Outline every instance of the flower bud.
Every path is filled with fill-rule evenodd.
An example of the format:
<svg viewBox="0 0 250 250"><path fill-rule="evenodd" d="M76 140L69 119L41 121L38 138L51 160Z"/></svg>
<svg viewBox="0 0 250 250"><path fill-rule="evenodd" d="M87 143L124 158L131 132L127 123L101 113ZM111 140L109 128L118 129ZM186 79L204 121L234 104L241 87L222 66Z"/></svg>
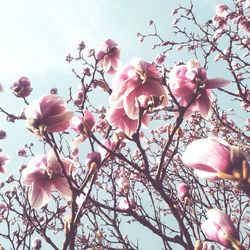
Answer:
<svg viewBox="0 0 250 250"><path fill-rule="evenodd" d="M26 77L21 77L20 79L12 84L11 87L10 86L12 92L15 96L20 98L29 96L31 93L33 89L31 87L29 79Z"/></svg>
<svg viewBox="0 0 250 250"><path fill-rule="evenodd" d="M40 250L42 246L42 243L40 239L36 238L34 239L33 239L31 247L32 247L32 250Z"/></svg>

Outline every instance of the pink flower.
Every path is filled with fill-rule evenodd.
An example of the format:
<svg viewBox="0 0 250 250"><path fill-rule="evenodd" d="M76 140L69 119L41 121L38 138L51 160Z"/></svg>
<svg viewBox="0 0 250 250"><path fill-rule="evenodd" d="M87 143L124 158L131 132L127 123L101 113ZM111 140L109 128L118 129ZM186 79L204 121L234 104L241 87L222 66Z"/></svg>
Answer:
<svg viewBox="0 0 250 250"><path fill-rule="evenodd" d="M105 72L109 74L113 74L116 72L119 65L120 57L120 48L113 40L109 39L100 45L97 51L96 56L99 65Z"/></svg>
<svg viewBox="0 0 250 250"><path fill-rule="evenodd" d="M88 153L85 160L86 165L89 170L90 168L90 171L94 171L95 169L100 167L101 165L101 154L98 152L94 152L96 151L89 153Z"/></svg>
<svg viewBox="0 0 250 250"><path fill-rule="evenodd" d="M133 134L137 129L140 110L141 107L147 108L147 105L152 105L149 107L166 107L168 99L165 89L161 83L160 73L154 65L146 62L141 59L135 58L129 62L131 63L121 69L121 71L116 74L113 80L113 91L110 97L110 102L111 106L109 111L107 113L107 119L111 125L122 129L129 135ZM147 114L145 112L142 118L142 123L146 126L148 125L149 121ZM157 99L158 103L156 104L151 101Z"/></svg>
<svg viewBox="0 0 250 250"><path fill-rule="evenodd" d="M29 186L29 194L28 194L30 205L34 208L40 208L46 205L49 201L52 191L58 191L62 196L70 201L72 193L67 180L63 173L62 168L53 150L50 150L48 154L44 154L35 156L28 164L26 168L22 172L22 176L21 181L22 185ZM71 159L61 157L61 161L65 170L68 175L70 175L74 172L76 168L74 163Z"/></svg>
<svg viewBox="0 0 250 250"><path fill-rule="evenodd" d="M233 223L228 215L218 209L211 209L207 211L207 213L208 219L204 222L201 225L202 230L205 234L208 239L216 242L224 246L225 247L232 247L232 240L234 240L238 241L239 239L239 234Z"/></svg>
<svg viewBox="0 0 250 250"><path fill-rule="evenodd" d="M137 128L138 128L139 122L138 117L137 119L133 119L129 118L125 111L123 107L118 108L114 106L115 107L111 107L107 112L107 119L109 123L113 126L117 127L123 130L128 136L131 135L136 132ZM142 123L144 126L148 126L149 122L149 118L147 114L148 113L145 113L142 118Z"/></svg>
<svg viewBox="0 0 250 250"><path fill-rule="evenodd" d="M31 249L34 250L40 250L42 247L42 241L40 239L36 238L32 240Z"/></svg>
<svg viewBox="0 0 250 250"><path fill-rule="evenodd" d="M83 135L88 136L95 124L95 119L92 113L90 112L87 109L83 111L83 116L81 117L73 116L71 120L70 127L71 128L77 132L78 134L82 134Z"/></svg>
<svg viewBox="0 0 250 250"><path fill-rule="evenodd" d="M125 212L131 210L129 209L134 209L138 206L137 205L133 198L122 198L119 202L117 206L117 208Z"/></svg>
<svg viewBox="0 0 250 250"><path fill-rule="evenodd" d="M9 162L10 158L7 154L1 153L0 154L0 173L5 173L5 165Z"/></svg>
<svg viewBox="0 0 250 250"><path fill-rule="evenodd" d="M106 139L101 142L104 146L112 151L114 151L117 145L117 143L116 142L109 139ZM103 159L104 159L108 157L109 157L110 153L104 148L100 146L98 146L98 151L100 152L102 160Z"/></svg>
<svg viewBox="0 0 250 250"><path fill-rule="evenodd" d="M229 84L229 81L220 78L208 79L205 69L200 67L198 60L191 60L185 65L174 66L170 73L170 86L172 94L176 97L181 106L187 106L190 102L194 96L194 92L199 88L199 94L194 102L185 113L185 116L188 117L191 113L195 111L199 111L203 117L207 117L211 108L211 103L213 100L212 92L211 89L223 87Z"/></svg>
<svg viewBox="0 0 250 250"><path fill-rule="evenodd" d="M64 102L62 98L54 94L46 95L41 97L37 100L33 102L25 109L26 123L26 127L32 132L39 136L43 136L45 132L62 132L68 129L70 125L70 121L74 113L68 111Z"/></svg>
<svg viewBox="0 0 250 250"><path fill-rule="evenodd" d="M194 172L201 178L211 179L212 180L217 178L218 172L231 173L232 170L238 168L241 164L242 160L244 159L244 155L240 151L238 147L232 146L225 141L221 139L214 137L209 138L196 140L189 144L182 155L182 159L185 164L194 169Z"/></svg>
<svg viewBox="0 0 250 250"><path fill-rule="evenodd" d="M184 198L189 196L189 190L188 186L184 183L180 183L182 184L179 184L178 188L177 192L178 190L178 194L177 194L180 199L182 200L186 199Z"/></svg>
<svg viewBox="0 0 250 250"><path fill-rule="evenodd" d="M218 5L215 7L216 11L216 13L218 16L226 18L227 14L228 14L227 12L229 8L226 4L222 4Z"/></svg>
<svg viewBox="0 0 250 250"><path fill-rule="evenodd" d="M0 140L7 138L6 137L6 132L2 129L0 129Z"/></svg>
<svg viewBox="0 0 250 250"><path fill-rule="evenodd" d="M21 77L20 79L12 84L10 88L11 88L12 93L16 96L20 98L22 97L26 97L30 95L33 89L31 87L29 79L26 77Z"/></svg>
<svg viewBox="0 0 250 250"><path fill-rule="evenodd" d="M0 204L0 223L1 221L4 217L4 213L8 210L8 208L5 204L1 203Z"/></svg>
<svg viewBox="0 0 250 250"><path fill-rule="evenodd" d="M166 57L164 54L160 54L156 56L154 60L155 63L158 64L163 64L165 60L165 56Z"/></svg>
<svg viewBox="0 0 250 250"><path fill-rule="evenodd" d="M22 148L17 151L17 155L21 157L27 157L27 151L23 148Z"/></svg>
<svg viewBox="0 0 250 250"><path fill-rule="evenodd" d="M128 179L124 177L120 177L120 178L116 180L117 185L118 183L118 187L119 187L121 192L124 193L128 193L128 192L130 188L130 183Z"/></svg>

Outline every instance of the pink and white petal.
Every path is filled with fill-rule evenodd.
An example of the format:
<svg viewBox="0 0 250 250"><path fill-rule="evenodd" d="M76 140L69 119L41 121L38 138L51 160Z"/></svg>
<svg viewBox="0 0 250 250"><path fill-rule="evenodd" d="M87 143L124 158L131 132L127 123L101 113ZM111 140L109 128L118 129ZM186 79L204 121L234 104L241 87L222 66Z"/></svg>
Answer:
<svg viewBox="0 0 250 250"><path fill-rule="evenodd" d="M170 73L169 77L171 82L176 80L177 79L181 79L185 80L186 78L186 73L188 69L187 69L186 65L181 65L177 66L173 67L173 68L170 72Z"/></svg>
<svg viewBox="0 0 250 250"><path fill-rule="evenodd" d="M39 154L41 155L37 155L29 161L29 162L26 169L35 169L33 168L45 169L47 165L47 155L45 154Z"/></svg>
<svg viewBox="0 0 250 250"><path fill-rule="evenodd" d="M34 101L26 107L25 106L25 111L24 111L26 119L39 118L41 118L42 117L40 107L39 101L37 100Z"/></svg>
<svg viewBox="0 0 250 250"><path fill-rule="evenodd" d="M39 100L40 108L42 116L42 117L46 117L56 115L64 112L66 108L66 106L62 98L59 96L55 94L50 94L52 95L48 95L42 96Z"/></svg>
<svg viewBox="0 0 250 250"><path fill-rule="evenodd" d="M123 108L112 108L108 110L106 116L108 121L112 126L117 127L123 130L127 135L131 135L136 132L138 125L138 118L137 120L133 120L128 117L125 112Z"/></svg>
<svg viewBox="0 0 250 250"><path fill-rule="evenodd" d="M207 89L220 88L226 86L230 84L230 81L220 78L214 78L212 79L206 80L205 83Z"/></svg>
<svg viewBox="0 0 250 250"><path fill-rule="evenodd" d="M0 165L0 173L5 174L6 170L5 171L5 166L4 165Z"/></svg>
<svg viewBox="0 0 250 250"><path fill-rule="evenodd" d="M48 152L47 157L47 168L53 171L56 171L59 167L59 165L57 157L53 149L52 149Z"/></svg>
<svg viewBox="0 0 250 250"><path fill-rule="evenodd" d="M195 169L194 172L198 177L202 179L205 179L213 181L220 179L217 177L217 173L215 172L211 172L199 170L200 169Z"/></svg>
<svg viewBox="0 0 250 250"><path fill-rule="evenodd" d="M229 148L227 146L220 144L212 139L208 138L206 139L201 139L194 141L188 145L185 151L182 156L182 159L185 164L192 168L208 172L227 171L228 167L231 165Z"/></svg>
<svg viewBox="0 0 250 250"><path fill-rule="evenodd" d="M202 117L207 118L209 114L209 112L211 108L211 100L209 96L208 97L208 93L210 96L210 90L206 90L206 92L203 92L199 98L197 99L196 103L197 107L197 111L199 111L201 113Z"/></svg>
<svg viewBox="0 0 250 250"><path fill-rule="evenodd" d="M77 165L72 159L68 158L62 158L61 160L64 166L66 173L70 175L71 173L74 177L75 173L76 175Z"/></svg>
<svg viewBox="0 0 250 250"><path fill-rule="evenodd" d="M30 205L34 208L40 208L46 205L49 201L51 193L51 183L47 181L47 182L40 181L36 181L36 183L33 183L29 190L29 199Z"/></svg>
<svg viewBox="0 0 250 250"><path fill-rule="evenodd" d="M40 180L43 179L46 181L46 175L45 170L41 169L37 167L26 167L22 172L21 183L26 186L30 186L34 183L35 183Z"/></svg>
<svg viewBox="0 0 250 250"><path fill-rule="evenodd" d="M66 200L70 200L72 197L72 192L70 188L66 178L62 176L58 176L54 178L52 182L53 182L54 188L53 188L54 190L59 192Z"/></svg>
<svg viewBox="0 0 250 250"><path fill-rule="evenodd" d="M83 111L84 115L84 121L88 124L88 128L91 130L95 124L95 119L93 113L92 113L86 109Z"/></svg>
<svg viewBox="0 0 250 250"><path fill-rule="evenodd" d="M62 132L66 130L70 127L70 121L73 116L73 113L68 111L66 112L61 113L51 116L50 116L44 119L44 123L47 127L47 132Z"/></svg>
<svg viewBox="0 0 250 250"><path fill-rule="evenodd" d="M239 235L237 229L236 229L234 224L228 215L221 211L222 210L216 209L210 209L207 211L207 215L209 219L213 220L221 227L224 232L229 234L237 239L239 239Z"/></svg>

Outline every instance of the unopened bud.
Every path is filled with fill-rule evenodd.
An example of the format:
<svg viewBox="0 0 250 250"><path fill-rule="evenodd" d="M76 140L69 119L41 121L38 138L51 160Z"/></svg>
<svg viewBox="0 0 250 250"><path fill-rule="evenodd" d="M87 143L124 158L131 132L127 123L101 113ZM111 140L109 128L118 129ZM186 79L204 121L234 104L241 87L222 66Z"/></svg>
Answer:
<svg viewBox="0 0 250 250"><path fill-rule="evenodd" d="M203 242L201 240L197 240L195 243L194 250L202 250L203 246Z"/></svg>

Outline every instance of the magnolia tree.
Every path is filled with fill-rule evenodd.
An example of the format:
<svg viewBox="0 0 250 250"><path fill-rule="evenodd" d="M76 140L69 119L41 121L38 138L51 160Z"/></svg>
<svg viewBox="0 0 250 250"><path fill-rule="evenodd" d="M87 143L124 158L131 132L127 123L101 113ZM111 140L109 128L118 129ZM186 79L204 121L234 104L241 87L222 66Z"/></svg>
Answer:
<svg viewBox="0 0 250 250"><path fill-rule="evenodd" d="M180 6L173 10L173 31L177 40L169 41L159 32L153 20L149 21L149 34L137 33L140 43L150 38L159 56L150 61L139 58L133 58L122 66L120 62L120 53L127 53L114 40L108 39L97 48L85 48L84 42L79 43L78 52L73 52L66 57L66 61L74 66L73 74L80 81L77 93L70 85L67 95L60 95L60 90L53 88L35 101L32 97L32 84L27 77L22 77L11 85L11 90L15 97L24 99L25 108L21 114L14 114L1 105L1 118L13 123L20 123L33 134L33 142L23 142L27 145L17 153L24 159L18 173L6 177L6 182L1 182L0 197L0 228L1 248L22 249L80 249L145 249L145 242L154 240L156 249L250 249L249 224L250 171L249 166L250 144L250 92L248 88L250 44L250 0L233 0L229 3L217 5L213 18L202 24L197 19L192 1L186 6ZM8 152L0 152L0 171L3 176L10 160ZM171 57L177 54L188 53L189 61L170 64ZM0 139L8 144L8 131L0 130ZM210 69L218 65L224 69L222 74ZM222 103L226 100L231 102L231 109ZM5 88L3 94L9 90Z"/></svg>

